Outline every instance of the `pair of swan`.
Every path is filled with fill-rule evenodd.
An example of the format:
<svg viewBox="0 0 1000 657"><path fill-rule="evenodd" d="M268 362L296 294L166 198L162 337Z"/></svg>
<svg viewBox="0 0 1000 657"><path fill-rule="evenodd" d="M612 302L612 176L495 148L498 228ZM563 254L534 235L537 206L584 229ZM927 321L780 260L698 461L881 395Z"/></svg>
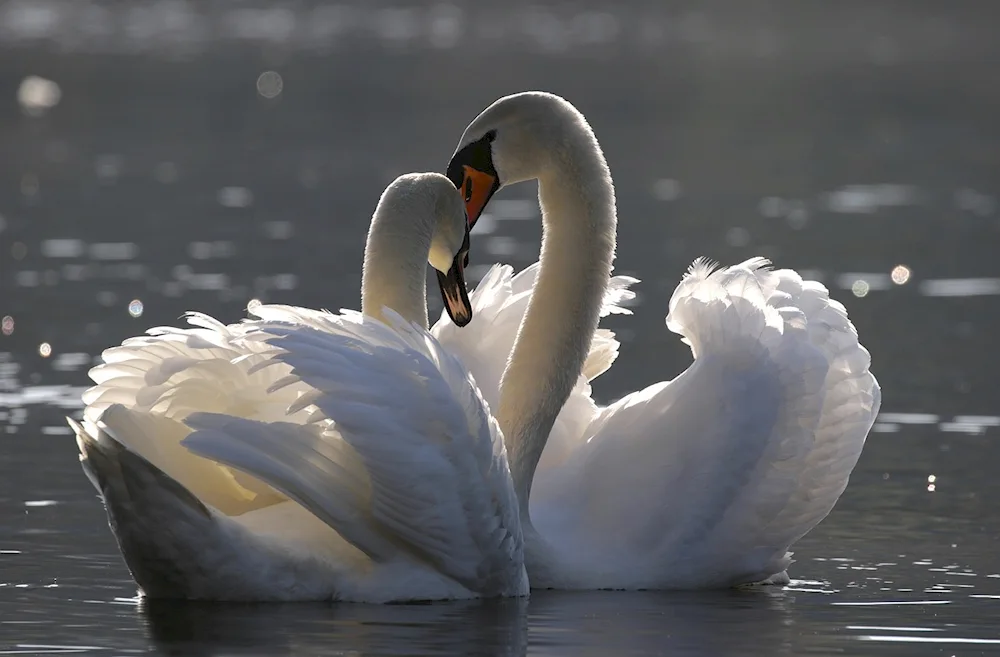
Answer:
<svg viewBox="0 0 1000 657"><path fill-rule="evenodd" d="M531 587L574 589L697 588L787 580L788 548L827 515L843 491L880 405L880 390L844 308L820 285L757 258L723 270L697 260L670 299L667 326L690 344L695 360L681 375L599 408L592 400L588 382L612 366L619 345L610 332L598 328L600 316L618 311L634 279L611 276L616 236L615 196L607 163L585 118L568 102L552 94L528 92L499 99L468 125L446 173L405 175L387 187L374 214L364 257L362 315L268 305L250 310L257 318L228 327L204 315L190 314L191 329L159 328L104 353L105 364L94 369L82 426L73 421L85 470L103 497L114 533L137 583L147 596L255 600L339 599L371 602L524 594ZM501 186L537 178L544 227L540 262L514 277L509 267L494 267L470 296L463 289L469 227ZM435 267L448 315L428 331L423 261Z"/></svg>

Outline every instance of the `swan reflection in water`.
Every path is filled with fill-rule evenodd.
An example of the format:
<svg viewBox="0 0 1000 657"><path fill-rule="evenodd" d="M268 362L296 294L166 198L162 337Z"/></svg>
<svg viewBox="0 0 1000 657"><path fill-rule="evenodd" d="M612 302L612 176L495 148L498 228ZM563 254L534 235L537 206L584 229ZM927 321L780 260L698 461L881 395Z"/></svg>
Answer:
<svg viewBox="0 0 1000 657"><path fill-rule="evenodd" d="M185 654L193 657L236 653L243 655L369 654L524 655L527 649L528 598L502 598L419 604L397 604L381 605L338 603L331 604L309 603L199 603L145 599L138 606L146 619L151 639L158 648L170 654Z"/></svg>
<svg viewBox="0 0 1000 657"><path fill-rule="evenodd" d="M229 654L251 655L312 654L486 655L511 656L531 654L597 655L625 654L708 655L743 655L761 650L772 656L790 654L795 628L789 621L787 606L794 595L774 587L708 592L574 592L534 591L530 598L479 600L396 605L288 603L268 604L223 604L143 600L139 605L154 645L165 653L203 656Z"/></svg>

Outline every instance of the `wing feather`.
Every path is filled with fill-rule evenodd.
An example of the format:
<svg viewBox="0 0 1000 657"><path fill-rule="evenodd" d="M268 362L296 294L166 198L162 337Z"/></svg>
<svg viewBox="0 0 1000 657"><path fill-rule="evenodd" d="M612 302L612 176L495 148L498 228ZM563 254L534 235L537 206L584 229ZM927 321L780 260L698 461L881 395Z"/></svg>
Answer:
<svg viewBox="0 0 1000 657"><path fill-rule="evenodd" d="M515 274L509 265L493 265L469 297L474 310L473 319L466 327L458 328L443 313L431 332L449 352L457 356L473 375L486 401L494 408L499 403L500 381L537 279L540 264L536 263ZM540 476L562 463L584 438L584 431L597 412L589 383L610 368L618 356L620 345L613 332L607 329L599 329L595 335L581 376L552 429L537 471ZM636 296L630 288L639 280L628 276L618 275L611 278L605 297L601 315L631 313L624 305Z"/></svg>
<svg viewBox="0 0 1000 657"><path fill-rule="evenodd" d="M830 300L822 285L804 281L791 271L771 272L767 261L759 258L719 270L706 261L696 261L671 298L667 325L691 346L695 362L676 379L641 390L600 411L587 432L588 440L550 480L536 478L532 506L533 517L547 521L566 547L607 563L599 577L609 586L697 587L759 581L781 573L790 562L787 548L826 516L845 487L878 409L879 387L868 370L869 360L842 305ZM558 508L571 510L559 520Z"/></svg>
<svg viewBox="0 0 1000 657"><path fill-rule="evenodd" d="M261 334L293 376L310 389L292 408L311 411L314 428L237 421L216 432L216 419L195 415L188 421L199 430L184 442L192 450L258 476L316 513L359 547L384 558L381 550L371 551L372 535L384 536L476 593L489 595L509 589L523 571L523 541L501 433L474 381L462 364L423 329L410 325L388 310L391 325L355 315L310 315L304 323L287 311L262 306L253 312L268 319L248 324L248 335ZM366 483L363 492L336 491L328 482L349 473ZM367 534L347 525L362 517ZM345 453L357 460L343 461Z"/></svg>

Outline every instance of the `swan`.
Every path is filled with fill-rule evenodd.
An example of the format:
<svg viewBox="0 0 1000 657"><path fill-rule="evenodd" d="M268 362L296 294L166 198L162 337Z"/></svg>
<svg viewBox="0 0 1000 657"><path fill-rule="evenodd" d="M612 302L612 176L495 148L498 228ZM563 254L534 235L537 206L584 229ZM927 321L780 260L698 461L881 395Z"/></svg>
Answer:
<svg viewBox="0 0 1000 657"><path fill-rule="evenodd" d="M132 575L145 597L240 601L336 600L378 603L397 601L526 595L528 591L518 513L501 433L466 369L427 333L424 262L436 268L449 310L460 323L471 319L463 275L469 233L462 199L446 177L437 173L403 175L386 188L372 217L363 266L362 313L343 311L339 315L290 306L264 305L248 309L257 319L227 326L203 314L188 314L191 329L158 328L104 352L103 363L89 372L96 385L86 392L83 423L67 418L77 437L83 469L104 500L109 522Z"/></svg>
<svg viewBox="0 0 1000 657"><path fill-rule="evenodd" d="M466 363L487 396L497 386L496 415L504 437L525 540L525 561L533 589L685 589L788 582L789 547L828 515L847 484L881 404L881 391L847 312L820 283L804 280L792 270L774 270L760 257L723 269L701 258L692 265L669 300L666 325L692 348L693 364L673 379L651 385L602 408L580 404L572 410L562 405L577 396L608 290L616 244L616 200L608 163L586 118L567 100L545 92L525 92L498 99L468 125L448 165L446 174L463 195L472 225L495 192L505 186L536 178L543 225L541 256L522 323L509 331L513 351L483 354L478 340L491 329L472 321L448 348ZM537 469L556 420L569 411L568 425L583 426L578 433L563 429L559 455L545 471ZM479 317L489 313L472 296Z"/></svg>

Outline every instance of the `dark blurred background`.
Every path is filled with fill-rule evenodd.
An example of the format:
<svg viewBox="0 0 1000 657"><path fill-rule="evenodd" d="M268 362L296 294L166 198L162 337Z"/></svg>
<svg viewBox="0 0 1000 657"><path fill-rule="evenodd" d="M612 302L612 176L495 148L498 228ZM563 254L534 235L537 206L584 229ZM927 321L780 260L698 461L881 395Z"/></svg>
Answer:
<svg viewBox="0 0 1000 657"><path fill-rule="evenodd" d="M637 378L631 367L648 366L650 378L683 366L687 351L660 324L670 291L691 260L701 254L728 263L761 253L782 267L810 270L847 303L885 388L885 410L917 410L932 394L937 413L989 412L999 380L992 344L1000 308L998 190L1000 183L1000 44L991 4L920 2L636 2L596 3L252 2L10 0L0 4L0 307L16 324L0 349L14 353L24 376L81 385L83 372L61 376L34 354L39 343L50 342L54 355L97 349L195 307L234 321L251 297L315 306L356 307L366 222L383 187L398 172L443 169L467 121L501 94L536 88L563 94L589 117L607 153L617 185L621 216L618 267L643 279L638 317L612 322L637 338L600 387L613 397ZM474 261L524 265L537 258L539 223L529 207L529 222L501 222L493 235L475 234ZM940 290L928 280L985 278L993 280ZM910 269L906 285L893 285L889 274L900 263ZM141 319L132 322L126 309L134 297L145 304ZM532 199L532 188L506 190L503 198ZM868 283L864 299L850 292L857 279Z"/></svg>
<svg viewBox="0 0 1000 657"><path fill-rule="evenodd" d="M189 308L236 322L251 299L332 308L358 308L364 232L380 192L395 175L412 170L443 170L466 124L496 97L527 89L545 89L566 96L589 118L607 154L617 186L620 218L617 270L642 278L633 316L608 319L624 344L619 362L594 385L602 402L683 370L691 353L662 323L670 293L693 258L703 255L730 264L758 254L820 280L848 307L884 390L883 413L836 513L801 544L802 571L837 589L868 581L827 561L829 551L878 566L897 553L952 561L984 575L993 565L998 533L993 508L1000 369L996 338L1000 324L1000 13L993 2L762 0L563 2L203 1L2 0L0 9L0 472L0 545L32 559L0 558L0 581L43 584L56 574L90 592L113 572L118 595L131 587L61 416L77 409L87 370L101 350L154 325L173 324ZM474 274L497 260L521 268L537 259L540 228L532 186L504 189L472 235ZM895 575L884 590L941 592L925 564ZM83 540L96 565L92 574L66 559ZM11 604L54 604L63 595L9 598ZM963 606L954 606L955 621L994 614Z"/></svg>

